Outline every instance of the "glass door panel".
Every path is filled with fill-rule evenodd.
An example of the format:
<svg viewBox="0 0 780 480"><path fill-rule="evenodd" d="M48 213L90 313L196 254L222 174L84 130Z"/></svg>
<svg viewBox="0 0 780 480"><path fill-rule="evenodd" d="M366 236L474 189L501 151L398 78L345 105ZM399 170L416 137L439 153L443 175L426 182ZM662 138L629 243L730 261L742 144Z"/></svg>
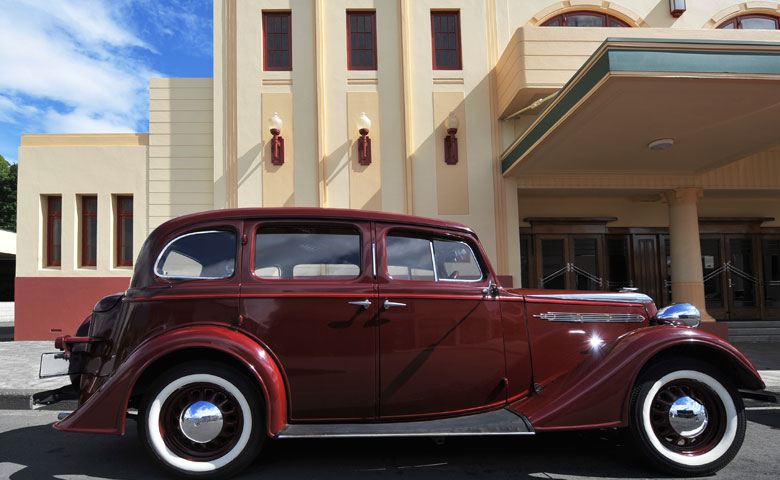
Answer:
<svg viewBox="0 0 780 480"><path fill-rule="evenodd" d="M539 270L541 274L538 287L548 289L566 289L566 275L567 269L565 240L562 238L558 239L540 239L541 267Z"/></svg>
<svg viewBox="0 0 780 480"><path fill-rule="evenodd" d="M633 288L635 283L631 280L629 236L609 236L606 241L607 243L607 256L608 290L613 291L619 291L623 288Z"/></svg>
<svg viewBox="0 0 780 480"><path fill-rule="evenodd" d="M601 290L602 284L602 279L600 278L599 253L599 241L595 238L573 238L573 260L570 269L573 270L574 278L574 288L578 290Z"/></svg>
<svg viewBox="0 0 780 480"><path fill-rule="evenodd" d="M764 291L765 299L765 306L768 308L780 308L780 239L766 239L762 241L763 253Z"/></svg>
<svg viewBox="0 0 780 480"><path fill-rule="evenodd" d="M732 308L737 309L756 306L756 287L758 280L755 274L755 269L753 263L753 242L751 238L730 238L728 242L730 267L729 269L728 284L731 291L732 303Z"/></svg>
<svg viewBox="0 0 780 480"><path fill-rule="evenodd" d="M702 264L704 281L705 299L707 309L723 308L723 275L724 267L721 254L721 238L701 238L700 242L701 246Z"/></svg>

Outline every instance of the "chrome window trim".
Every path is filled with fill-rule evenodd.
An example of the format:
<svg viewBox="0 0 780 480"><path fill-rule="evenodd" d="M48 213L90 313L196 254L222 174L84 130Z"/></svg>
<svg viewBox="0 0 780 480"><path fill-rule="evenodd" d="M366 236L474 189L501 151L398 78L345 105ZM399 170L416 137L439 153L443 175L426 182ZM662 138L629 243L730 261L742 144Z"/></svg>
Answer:
<svg viewBox="0 0 780 480"><path fill-rule="evenodd" d="M434 276L434 281L438 282L439 281L440 281L436 264L435 256L434 252L433 241L429 239L429 241L428 239L431 256L432 264L432 268Z"/></svg>
<svg viewBox="0 0 780 480"><path fill-rule="evenodd" d="M431 247L433 252L433 244L435 240L457 243L461 244L468 248L471 253L476 265L479 270L481 275L479 279L470 280L464 279L455 279L443 278L439 281L453 282L470 283L483 282L485 278L485 274L482 269L480 265L477 257L474 251L469 244L461 240L439 239L435 238L431 240ZM436 272L436 267L435 258L434 259L434 269ZM437 276L437 280L439 280L438 275Z"/></svg>
<svg viewBox="0 0 780 480"><path fill-rule="evenodd" d="M377 272L376 251L376 244L372 242L372 269L373 277L376 278L377 276Z"/></svg>
<svg viewBox="0 0 780 480"><path fill-rule="evenodd" d="M551 299L560 300L583 301L605 302L630 303L643 303L652 302L652 299L647 295L639 293L586 293L582 294L533 294L525 296L530 299Z"/></svg>
<svg viewBox="0 0 780 480"><path fill-rule="evenodd" d="M195 277L189 276L176 276L159 273L159 265L162 258L171 245L180 239L190 236L214 233L232 233L235 237L235 233L228 230L206 230L204 231L191 232L179 236L168 242L161 250L154 264L153 273L159 278L167 280L215 280L231 278L235 275L236 272L235 263L237 256L234 251L234 268L232 274L228 276L212 277L207 277L199 276Z"/></svg>
<svg viewBox="0 0 780 480"><path fill-rule="evenodd" d="M591 323L640 323L644 321L645 317L639 314L603 313L599 313L557 312L547 312L533 316L551 322Z"/></svg>

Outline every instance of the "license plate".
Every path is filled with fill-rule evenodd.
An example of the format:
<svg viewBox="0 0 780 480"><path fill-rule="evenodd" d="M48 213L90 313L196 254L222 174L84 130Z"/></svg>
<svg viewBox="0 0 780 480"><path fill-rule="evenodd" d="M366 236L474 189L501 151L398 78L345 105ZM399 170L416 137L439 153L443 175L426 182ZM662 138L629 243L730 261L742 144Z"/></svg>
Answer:
<svg viewBox="0 0 780 480"><path fill-rule="evenodd" d="M64 352L58 352L54 353L43 353L41 356L39 375L40 379L66 375L67 375L69 370L70 361Z"/></svg>

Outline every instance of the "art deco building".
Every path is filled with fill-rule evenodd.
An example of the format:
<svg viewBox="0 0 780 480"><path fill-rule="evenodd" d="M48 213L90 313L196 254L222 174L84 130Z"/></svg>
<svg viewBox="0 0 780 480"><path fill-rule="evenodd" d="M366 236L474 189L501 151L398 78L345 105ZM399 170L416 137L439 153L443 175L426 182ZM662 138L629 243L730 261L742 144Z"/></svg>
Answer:
<svg viewBox="0 0 780 480"><path fill-rule="evenodd" d="M134 258L148 233L165 220L187 213L231 207L322 206L400 212L461 222L475 228L506 286L611 290L632 287L651 295L658 304L686 301L699 305L715 331L745 320L759 326L780 318L780 11L777 2L653 0L214 0L214 78L159 78L150 81L149 132L123 135L24 135L19 152L19 214L16 293L16 339L44 339L71 332L100 296L127 288Z"/></svg>

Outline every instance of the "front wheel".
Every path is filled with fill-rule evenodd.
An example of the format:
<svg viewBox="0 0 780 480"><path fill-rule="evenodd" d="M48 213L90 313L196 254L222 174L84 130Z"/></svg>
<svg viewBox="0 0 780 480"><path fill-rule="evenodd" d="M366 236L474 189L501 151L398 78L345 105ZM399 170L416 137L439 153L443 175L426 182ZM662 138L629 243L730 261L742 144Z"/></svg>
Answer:
<svg viewBox="0 0 780 480"><path fill-rule="evenodd" d="M665 360L650 367L638 380L632 392L630 426L635 441L655 466L673 475L692 476L707 475L719 470L729 463L739 451L745 436L746 420L743 402L732 382L726 377L708 365L694 360L677 358Z"/></svg>
<svg viewBox="0 0 780 480"><path fill-rule="evenodd" d="M216 363L193 362L168 370L155 380L144 397L139 413L138 423L139 437L147 451L168 470L180 476L203 479L221 478L236 474L250 464L259 451L265 438L264 419L260 406L262 401L256 387L245 376L230 368Z"/></svg>

